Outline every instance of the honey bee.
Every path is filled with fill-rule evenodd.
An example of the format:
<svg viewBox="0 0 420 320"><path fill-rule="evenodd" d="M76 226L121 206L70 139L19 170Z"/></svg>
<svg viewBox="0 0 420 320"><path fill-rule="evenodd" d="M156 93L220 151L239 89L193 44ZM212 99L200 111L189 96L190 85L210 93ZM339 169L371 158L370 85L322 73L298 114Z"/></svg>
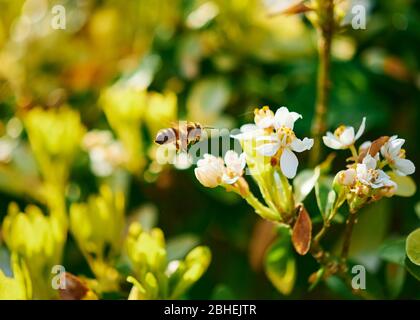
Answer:
<svg viewBox="0 0 420 320"><path fill-rule="evenodd" d="M170 144L174 144L177 150L187 151L188 146L190 146L200 141L203 133L203 129L210 128L208 127L203 127L200 123L196 122L186 121L182 121L170 127L159 130L157 134L155 139L155 143L161 145Z"/></svg>

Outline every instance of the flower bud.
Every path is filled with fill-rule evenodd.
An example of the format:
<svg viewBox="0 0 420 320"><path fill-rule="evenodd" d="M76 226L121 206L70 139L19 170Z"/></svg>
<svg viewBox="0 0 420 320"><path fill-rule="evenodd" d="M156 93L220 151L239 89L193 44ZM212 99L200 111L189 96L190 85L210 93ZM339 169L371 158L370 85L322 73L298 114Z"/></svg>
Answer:
<svg viewBox="0 0 420 320"><path fill-rule="evenodd" d="M273 125L274 117L274 112L270 110L268 106L264 106L263 108L259 109L258 108L254 110L254 119L255 123L258 127L263 129L271 127Z"/></svg>
<svg viewBox="0 0 420 320"><path fill-rule="evenodd" d="M350 186L354 184L355 183L356 175L356 170L352 169L349 169L340 171L337 175L337 182L341 184L346 186Z"/></svg>
<svg viewBox="0 0 420 320"><path fill-rule="evenodd" d="M210 188L214 188L220 185L224 171L224 164L222 159L209 154L205 154L203 159L199 160L197 163L197 167L194 171L197 178L203 185Z"/></svg>

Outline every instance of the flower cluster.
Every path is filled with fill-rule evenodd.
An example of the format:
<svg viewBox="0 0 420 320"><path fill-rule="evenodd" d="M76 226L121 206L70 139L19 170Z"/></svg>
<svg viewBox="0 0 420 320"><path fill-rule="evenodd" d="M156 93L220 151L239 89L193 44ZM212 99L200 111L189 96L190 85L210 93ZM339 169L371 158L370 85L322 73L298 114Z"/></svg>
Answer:
<svg viewBox="0 0 420 320"><path fill-rule="evenodd" d="M402 147L406 140L394 136L390 137L384 136L372 142L368 141L364 142L357 151L354 145L356 140L364 133L366 119L364 117L362 123L356 135L353 127L341 126L333 133L329 132L323 138L325 144L332 149L350 149L352 153L351 164L348 165L348 169L338 172L335 178L335 188L340 194L345 194L351 211L356 211L366 203L378 200L384 196L389 197L393 196L398 190L398 185L393 176L400 176L404 177L415 173L415 167L412 161L405 158L405 151ZM387 165L393 172L385 172L384 169Z"/></svg>
<svg viewBox="0 0 420 320"><path fill-rule="evenodd" d="M295 112L290 112L286 107L282 107L277 110L275 114L266 106L261 109L254 110L255 117L254 118L255 124L248 124L241 127L242 134L232 136L239 140L247 140L255 138L258 145L255 150L262 155L271 158L271 163L275 165L279 164L281 171L286 177L291 179L296 176L298 164L298 160L294 152L299 153L312 148L313 144L313 139L305 138L302 140L297 138L293 130L294 123L303 116Z"/></svg>
<svg viewBox="0 0 420 320"><path fill-rule="evenodd" d="M197 167L195 170L195 174L198 180L206 187L213 188L222 184L229 185L233 185L242 177L246 163L246 157L245 152L239 155L235 152L231 150L226 152L224 159L209 154L205 154L203 159L200 159L197 163Z"/></svg>
<svg viewBox="0 0 420 320"><path fill-rule="evenodd" d="M408 187L402 187L403 193L397 193L401 183L415 184L406 176L415 172L415 165L405 157L406 153L402 147L405 141L397 136L385 136L373 141L364 142L357 150L355 144L365 131L366 117L356 132L354 127L342 125L333 132L327 132L323 139L325 146L338 150L351 150L351 156L348 160L347 168L334 175L329 174L334 156L330 155L326 160L313 169L306 169L297 174L299 162L295 154L312 148L315 140L308 138L299 139L294 132L294 124L302 116L283 107L274 112L266 106L254 111L254 123L242 125L240 133L230 136L240 143L242 154L231 150L227 151L223 159L206 153L197 163L195 174L200 183L209 188L221 186L240 195L262 218L275 222L280 234L271 247L267 249L265 260L265 270L268 277L280 292L287 295L293 289L296 271L292 250L301 255L310 253L326 270L324 275L317 273L318 280L309 280L314 286L323 276L327 277L341 270L345 270L351 229L357 218L356 213L367 204L392 195L409 196ZM351 212L346 219L346 229L342 252L339 259L322 248L320 241L331 225L339 209L346 201ZM303 202L313 189L322 218L323 225L315 235L312 234L312 219ZM258 187L262 198L261 200L253 194L244 176L245 168ZM287 262L278 253L278 247L287 255ZM284 267L279 277L278 272L280 259ZM294 179L292 184L288 179Z"/></svg>
<svg viewBox="0 0 420 320"><path fill-rule="evenodd" d="M270 220L280 221L291 217L295 209L295 201L292 188L288 181L296 176L298 160L294 152L302 152L311 148L313 144L313 139L304 138L303 140L297 138L293 130L295 122L303 116L295 112L291 112L285 107L279 108L275 113L266 106L254 111L254 123L243 125L239 134L231 135L234 139L240 142L243 152L239 154L232 150L227 151L223 159L206 153L197 163L195 174L197 178L204 186L212 188L221 186L240 195L263 217ZM256 182L265 201L265 206L250 192L248 184L243 176L246 165L249 168L249 173Z"/></svg>

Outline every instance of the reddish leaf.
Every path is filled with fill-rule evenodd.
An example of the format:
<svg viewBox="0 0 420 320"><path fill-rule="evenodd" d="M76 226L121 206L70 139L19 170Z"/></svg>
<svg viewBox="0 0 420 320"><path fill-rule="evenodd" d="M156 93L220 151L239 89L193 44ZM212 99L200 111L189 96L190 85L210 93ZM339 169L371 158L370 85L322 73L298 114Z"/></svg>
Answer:
<svg viewBox="0 0 420 320"><path fill-rule="evenodd" d="M301 255L305 255L309 250L311 241L312 233L312 223L309 215L303 205L300 205L298 217L293 228L292 237L292 242L295 249L297 253Z"/></svg>
<svg viewBox="0 0 420 320"><path fill-rule="evenodd" d="M358 161L360 164L368 153L373 157L378 153L383 145L389 140L389 136L383 136L373 141L370 147L361 151L359 155Z"/></svg>
<svg viewBox="0 0 420 320"><path fill-rule="evenodd" d="M68 272L65 272L65 288L61 289L60 287L59 292L60 298L63 300L81 300L85 296L89 289L88 288L83 281L76 276Z"/></svg>

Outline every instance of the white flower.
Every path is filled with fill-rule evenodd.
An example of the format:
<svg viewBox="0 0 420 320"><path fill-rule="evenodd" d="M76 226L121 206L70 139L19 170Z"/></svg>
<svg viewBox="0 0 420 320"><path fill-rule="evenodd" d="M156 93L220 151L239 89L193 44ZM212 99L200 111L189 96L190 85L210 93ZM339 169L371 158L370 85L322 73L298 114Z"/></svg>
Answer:
<svg viewBox="0 0 420 320"><path fill-rule="evenodd" d="M401 148L405 141L397 136L392 136L381 148L381 153L383 157L387 160L389 165L395 172L397 174L401 176L405 176L413 174L415 171L415 166L413 162L405 158L405 150Z"/></svg>
<svg viewBox="0 0 420 320"><path fill-rule="evenodd" d="M196 176L200 183L207 187L212 188L217 187L222 182L222 178L225 170L223 159L214 156L209 154L205 154L203 159L198 160L197 167L194 171Z"/></svg>
<svg viewBox="0 0 420 320"><path fill-rule="evenodd" d="M225 155L224 160L226 167L225 171L222 177L222 181L226 184L233 184L243 175L243 171L246 165L246 156L244 152L239 155L235 152L231 150L228 150Z"/></svg>
<svg viewBox="0 0 420 320"><path fill-rule="evenodd" d="M359 153L363 152L361 151L366 151L371 147L372 143L371 141L366 141L362 143L359 147Z"/></svg>
<svg viewBox="0 0 420 320"><path fill-rule="evenodd" d="M303 140L298 139L293 131L294 123L297 119L302 118L302 116L295 112L290 112L286 107L282 107L277 110L275 115L273 124L276 132L268 136L264 136L257 138L257 141L264 141L267 142L257 147L257 152L263 155L272 157L278 153L280 154L280 166L281 170L286 177L291 178L295 177L298 165L298 160L293 151L300 152L311 149L313 145L313 139L304 138Z"/></svg>
<svg viewBox="0 0 420 320"><path fill-rule="evenodd" d="M352 168L349 169L340 171L338 174L338 182L343 185L350 186L354 184L356 180L357 174L356 170Z"/></svg>
<svg viewBox="0 0 420 320"><path fill-rule="evenodd" d="M254 121L257 127L263 129L265 129L273 126L274 120L274 115L273 111L270 110L268 106L264 106L263 108L259 109L258 108L254 110Z"/></svg>
<svg viewBox="0 0 420 320"><path fill-rule="evenodd" d="M264 135L265 131L254 124L243 124L240 129L241 133L235 135L231 135L231 137L240 141L243 141L250 140L259 136Z"/></svg>
<svg viewBox="0 0 420 320"><path fill-rule="evenodd" d="M350 126L341 126L335 130L334 134L330 132L327 132L323 139L325 145L330 148L335 149L346 149L353 145L358 138L364 133L365 127L366 118L364 117L360 126L356 134L354 128Z"/></svg>
<svg viewBox="0 0 420 320"><path fill-rule="evenodd" d="M357 164L356 170L357 176L358 181L363 184L367 186L371 187L375 189L385 187L391 187L396 188L396 183L390 179L390 177L383 171L379 169L376 169L377 164L377 160L368 154L363 160L361 164Z"/></svg>
<svg viewBox="0 0 420 320"><path fill-rule="evenodd" d="M274 127L277 129L281 129L282 127L286 127L291 129L292 131L294 127L294 122L298 120L298 119L302 119L302 115L298 113L294 112L289 112L288 108L283 106L276 111L274 119Z"/></svg>

